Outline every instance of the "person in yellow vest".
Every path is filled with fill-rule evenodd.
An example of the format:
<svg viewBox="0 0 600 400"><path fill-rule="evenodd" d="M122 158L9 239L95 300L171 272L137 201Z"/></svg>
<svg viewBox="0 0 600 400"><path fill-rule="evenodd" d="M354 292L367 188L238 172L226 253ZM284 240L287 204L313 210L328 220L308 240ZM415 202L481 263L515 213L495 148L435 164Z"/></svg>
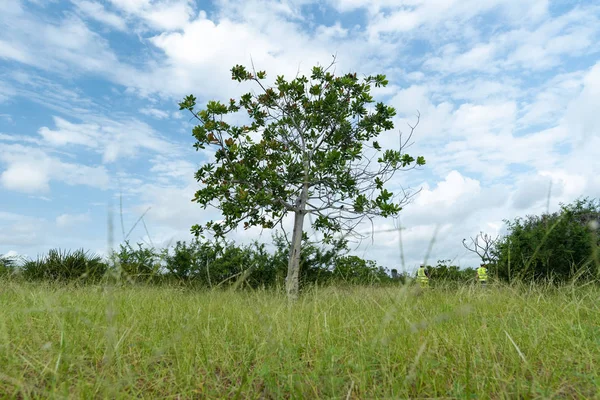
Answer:
<svg viewBox="0 0 600 400"><path fill-rule="evenodd" d="M476 275L478 281L480 282L481 286L486 286L487 280L488 278L486 265L485 264L481 264L479 268L477 268Z"/></svg>
<svg viewBox="0 0 600 400"><path fill-rule="evenodd" d="M417 279L419 283L421 288L425 288L429 287L429 277L427 273L424 265L420 265L419 269L417 271Z"/></svg>

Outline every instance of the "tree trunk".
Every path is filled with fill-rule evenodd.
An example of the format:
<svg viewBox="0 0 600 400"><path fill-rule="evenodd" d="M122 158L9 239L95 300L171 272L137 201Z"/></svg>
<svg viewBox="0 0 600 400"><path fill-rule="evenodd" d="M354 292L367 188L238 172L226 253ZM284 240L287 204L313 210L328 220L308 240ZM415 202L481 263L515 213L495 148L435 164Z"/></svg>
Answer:
<svg viewBox="0 0 600 400"><path fill-rule="evenodd" d="M288 270L286 280L286 288L288 299L295 300L298 298L299 290L299 280L301 248L303 232L303 225L305 214L303 210L295 211L294 225L288 263Z"/></svg>

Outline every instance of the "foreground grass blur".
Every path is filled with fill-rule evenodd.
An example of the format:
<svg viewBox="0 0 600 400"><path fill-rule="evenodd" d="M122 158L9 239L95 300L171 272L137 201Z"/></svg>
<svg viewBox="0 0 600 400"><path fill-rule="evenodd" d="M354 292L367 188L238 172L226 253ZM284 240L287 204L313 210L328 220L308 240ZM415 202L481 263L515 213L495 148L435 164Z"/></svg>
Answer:
<svg viewBox="0 0 600 400"><path fill-rule="evenodd" d="M146 287L61 286L0 281L0 398L167 398L412 398L421 397L488 398L594 398L600 391L600 289L590 286L576 288L488 287L438 288L422 292L415 288L332 288L311 290L290 308L284 296L273 292L194 291L185 289Z"/></svg>

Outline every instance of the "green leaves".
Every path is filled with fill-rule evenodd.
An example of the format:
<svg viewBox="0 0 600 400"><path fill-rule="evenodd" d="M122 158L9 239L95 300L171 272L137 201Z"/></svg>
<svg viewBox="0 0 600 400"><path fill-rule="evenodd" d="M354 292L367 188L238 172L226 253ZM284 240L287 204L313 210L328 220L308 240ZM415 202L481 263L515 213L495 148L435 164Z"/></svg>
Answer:
<svg viewBox="0 0 600 400"><path fill-rule="evenodd" d="M251 73L247 71L245 67L241 65L236 65L231 69L232 75L232 80L236 80L236 81L240 82L248 80L251 80L253 77Z"/></svg>
<svg viewBox="0 0 600 400"><path fill-rule="evenodd" d="M598 279L596 262L598 250L600 244L597 233L590 229L589 221L600 221L600 199L578 199L569 205L562 205L560 210L551 214L533 215L511 221L506 221L508 234L495 243L492 254L497 261L495 273L502 279L507 280L521 279L526 280L542 280L551 279L555 281Z"/></svg>
<svg viewBox="0 0 600 400"><path fill-rule="evenodd" d="M224 115L228 113L229 112L229 108L224 104L220 102L216 101L209 101L207 104L207 109L206 107L207 114L204 115Z"/></svg>
<svg viewBox="0 0 600 400"><path fill-rule="evenodd" d="M354 212L359 213L364 213L368 204L368 200L366 196L364 194L360 194L362 195L357 196L354 202Z"/></svg>
<svg viewBox="0 0 600 400"><path fill-rule="evenodd" d="M187 95L182 102L178 103L180 107L180 110L189 109L187 110L193 111L194 108L196 104L196 100L195 96L191 95Z"/></svg>
<svg viewBox="0 0 600 400"><path fill-rule="evenodd" d="M374 80L375 82L375 87L386 87L388 84L388 80L387 80L385 75L377 75Z"/></svg>
<svg viewBox="0 0 600 400"><path fill-rule="evenodd" d="M194 176L201 186L192 199L206 209L209 204L220 209L222 221L193 226L192 232L199 236L208 229L218 237L239 226L271 228L277 225L288 212L314 213L316 217L313 227L323 232L327 239L344 228L343 219L366 215L390 216L400 212L402 203L384 186L398 169L426 164L422 155L415 158L398 150L384 149L376 139L383 132L393 129L394 108L375 101L370 92L372 86L383 87L389 84L384 74L359 78L355 72L337 76L322 66L313 66L310 77L298 76L290 80L278 75L272 88L262 83L266 76L266 71L251 71L240 65L231 68L232 79L241 82L253 81L256 89L226 103L214 100L208 101L204 109L195 113L196 97L189 95L179 104L181 109L189 109L199 123L192 131L195 149L210 149L214 158L199 168ZM375 151L380 152L377 162L366 157L364 148L370 143ZM250 121L243 125L231 124L239 112L245 113ZM300 195L305 189L308 193L304 200ZM336 210L335 218L327 209Z"/></svg>

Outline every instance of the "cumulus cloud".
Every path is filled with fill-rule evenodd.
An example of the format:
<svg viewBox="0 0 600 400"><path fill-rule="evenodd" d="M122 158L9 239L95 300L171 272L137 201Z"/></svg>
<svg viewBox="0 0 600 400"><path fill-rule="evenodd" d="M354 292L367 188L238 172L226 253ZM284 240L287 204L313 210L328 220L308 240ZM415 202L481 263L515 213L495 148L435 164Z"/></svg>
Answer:
<svg viewBox="0 0 600 400"><path fill-rule="evenodd" d="M49 178L47 171L40 168L40 166L33 163L21 162L16 162L9 165L9 166L0 176L0 181L6 189L30 193L41 192L46 192L49 188L48 184Z"/></svg>
<svg viewBox="0 0 600 400"><path fill-rule="evenodd" d="M514 207L519 210L524 210L529 209L552 194L552 179L541 175L531 177L527 177L520 182L512 197L512 202ZM554 194L557 194L557 188L555 188Z"/></svg>
<svg viewBox="0 0 600 400"><path fill-rule="evenodd" d="M20 144L3 145L0 151L0 165L5 165L0 175L0 182L5 189L28 193L48 192L50 181L62 182L70 185L83 185L103 189L107 189L110 185L110 178L108 172L104 167L65 162L58 158L50 155L40 149Z"/></svg>

